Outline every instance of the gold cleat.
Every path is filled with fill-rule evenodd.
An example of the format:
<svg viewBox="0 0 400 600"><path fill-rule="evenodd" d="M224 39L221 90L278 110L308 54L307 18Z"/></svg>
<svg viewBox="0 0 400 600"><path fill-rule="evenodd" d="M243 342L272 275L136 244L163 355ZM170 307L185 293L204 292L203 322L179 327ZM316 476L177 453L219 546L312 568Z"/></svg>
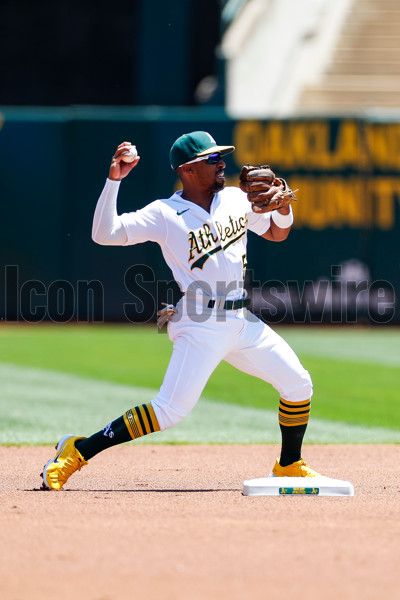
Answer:
<svg viewBox="0 0 400 600"><path fill-rule="evenodd" d="M56 456L48 461L44 467L42 475L43 479L42 490L49 490L51 489L60 490L69 478L75 471L79 470L88 463L81 454L75 447L75 442L86 438L67 435L60 439L56 447L57 452Z"/></svg>
<svg viewBox="0 0 400 600"><path fill-rule="evenodd" d="M319 473L310 468L305 461L301 458L300 460L293 463L287 466L283 467L279 464L279 459L277 459L274 467L270 475L272 477L322 477Z"/></svg>

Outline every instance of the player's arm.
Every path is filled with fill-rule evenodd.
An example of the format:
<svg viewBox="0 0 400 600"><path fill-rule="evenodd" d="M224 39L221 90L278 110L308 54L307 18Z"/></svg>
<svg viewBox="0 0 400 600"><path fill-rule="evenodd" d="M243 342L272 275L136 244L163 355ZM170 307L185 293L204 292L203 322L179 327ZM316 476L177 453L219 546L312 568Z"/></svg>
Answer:
<svg viewBox="0 0 400 600"><path fill-rule="evenodd" d="M290 204L278 210L272 211L271 214L270 226L266 233L264 233L261 237L268 240L278 242L286 240L290 232L293 221L293 217L292 210Z"/></svg>
<svg viewBox="0 0 400 600"><path fill-rule="evenodd" d="M123 153L133 146L128 142L122 142L118 147L112 159L109 172L109 176L97 203L94 215L92 230L92 240L101 245L125 245L127 242L127 236L126 231L117 212L117 197L121 180L129 174L139 161L139 157L129 163L123 161Z"/></svg>

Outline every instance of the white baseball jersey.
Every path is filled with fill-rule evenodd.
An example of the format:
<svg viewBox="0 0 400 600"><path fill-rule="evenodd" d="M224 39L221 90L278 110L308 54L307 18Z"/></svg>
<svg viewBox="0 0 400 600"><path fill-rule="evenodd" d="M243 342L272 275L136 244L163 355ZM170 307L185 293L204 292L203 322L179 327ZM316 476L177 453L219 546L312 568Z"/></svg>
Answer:
<svg viewBox="0 0 400 600"><path fill-rule="evenodd" d="M149 241L157 242L161 248L166 261L183 293L192 287L203 289L205 295L213 297L222 295L234 300L243 296L243 280L246 261L247 231L250 230L260 235L264 234L270 227L270 213L256 215L252 210L246 194L236 187L228 187L215 194L211 206L210 213L192 202L183 198L181 190L173 194L170 198L157 200L135 212L125 213L117 217L114 205L118 191L119 184L108 179L95 213L101 212L101 220L104 221L104 206L113 206L113 230L122 225L125 235L120 235L119 244L128 245ZM97 230L100 220L95 217L93 238L103 244ZM118 243L114 238L112 243Z"/></svg>

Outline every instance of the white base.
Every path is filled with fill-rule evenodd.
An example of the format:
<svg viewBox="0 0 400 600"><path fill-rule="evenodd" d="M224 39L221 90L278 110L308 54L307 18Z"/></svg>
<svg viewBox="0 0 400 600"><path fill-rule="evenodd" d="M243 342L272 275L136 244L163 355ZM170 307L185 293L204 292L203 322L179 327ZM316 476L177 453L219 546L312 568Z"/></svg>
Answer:
<svg viewBox="0 0 400 600"><path fill-rule="evenodd" d="M291 495L308 495L331 496L354 496L354 490L353 486L350 482L324 477L266 477L244 481L243 488L243 495L248 496L268 496Z"/></svg>

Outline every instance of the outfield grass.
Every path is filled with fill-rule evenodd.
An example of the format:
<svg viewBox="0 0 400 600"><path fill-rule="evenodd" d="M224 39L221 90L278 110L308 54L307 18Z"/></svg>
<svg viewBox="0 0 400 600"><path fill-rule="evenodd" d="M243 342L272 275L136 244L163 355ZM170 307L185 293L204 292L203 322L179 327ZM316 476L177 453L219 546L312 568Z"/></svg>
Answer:
<svg viewBox="0 0 400 600"><path fill-rule="evenodd" d="M277 331L290 343L312 376L315 389L312 410L313 418L367 426L384 427L400 431L400 404L398 400L400 385L400 332L396 329L319 328L311 327L275 327ZM167 335L158 333L156 326L128 325L5 325L0 328L0 362L82 376L96 380L146 388L157 389L160 385L169 360L171 345ZM204 392L207 398L246 407L276 410L277 394L271 387L234 369L223 362L212 376Z"/></svg>

